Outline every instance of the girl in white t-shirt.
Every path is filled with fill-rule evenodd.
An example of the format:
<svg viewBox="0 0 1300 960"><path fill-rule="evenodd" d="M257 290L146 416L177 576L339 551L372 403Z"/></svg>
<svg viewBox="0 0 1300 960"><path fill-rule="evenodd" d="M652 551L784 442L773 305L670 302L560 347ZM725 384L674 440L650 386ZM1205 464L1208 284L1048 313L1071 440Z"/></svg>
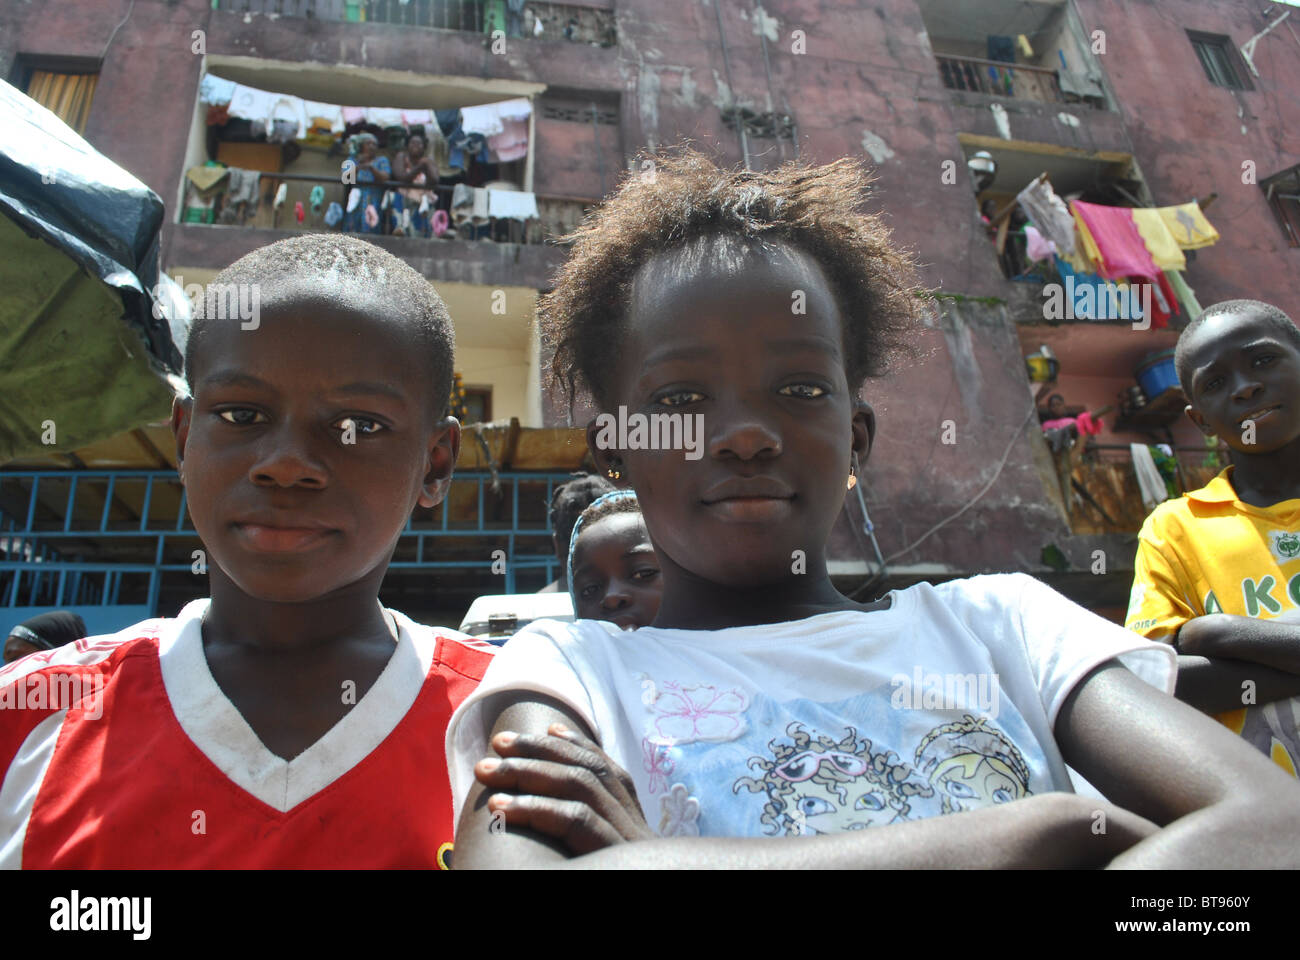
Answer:
<svg viewBox="0 0 1300 960"><path fill-rule="evenodd" d="M589 446L602 473L636 492L662 571L664 594L654 624L628 634L603 621L535 622L506 645L448 729L449 766L458 813L457 866L512 866L563 861L560 837L590 866L732 866L1293 865L1300 853L1300 810L1293 783L1220 726L1174 699L1173 653L1099 619L1026 575L987 576L902 590L866 605L837 592L827 573L825 544L871 447L876 418L856 390L905 341L922 307L911 263L894 249L880 219L856 212L868 182L854 162L725 173L697 153L654 158L654 177L633 176L583 228L543 313L557 347L554 370L569 387L587 387L602 414L588 427ZM1075 794L1067 764L1111 799Z"/></svg>

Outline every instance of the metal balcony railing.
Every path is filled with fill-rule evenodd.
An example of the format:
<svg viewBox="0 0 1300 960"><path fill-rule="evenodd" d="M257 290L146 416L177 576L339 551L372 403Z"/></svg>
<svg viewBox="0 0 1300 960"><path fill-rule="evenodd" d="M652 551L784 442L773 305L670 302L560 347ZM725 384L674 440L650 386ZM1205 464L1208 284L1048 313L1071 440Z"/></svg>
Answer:
<svg viewBox="0 0 1300 960"><path fill-rule="evenodd" d="M509 38L561 40L612 47L617 41L614 11L570 4L543 2L529 3L516 19L501 0L367 0L218 0L217 9L230 12L308 18L340 22L384 24L488 34L500 29Z"/></svg>
<svg viewBox="0 0 1300 960"><path fill-rule="evenodd" d="M1026 64L1015 64L978 58L936 54L935 58L944 84L948 89L1051 103L1074 103L1061 90L1057 70ZM1104 110L1104 104L1097 102L1091 105Z"/></svg>

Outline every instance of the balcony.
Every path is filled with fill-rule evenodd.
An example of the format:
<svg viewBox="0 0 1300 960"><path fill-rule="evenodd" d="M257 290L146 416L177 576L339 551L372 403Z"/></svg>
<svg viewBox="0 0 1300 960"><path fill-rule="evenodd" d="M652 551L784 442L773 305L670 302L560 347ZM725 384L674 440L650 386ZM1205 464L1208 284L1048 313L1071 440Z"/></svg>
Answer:
<svg viewBox="0 0 1300 960"><path fill-rule="evenodd" d="M1015 65L973 57L943 56L935 55L945 87L952 90L970 91L990 95L1011 97L1046 103L1072 103L1077 101L1067 96L1061 88L1058 72L1047 68L1029 65Z"/></svg>
<svg viewBox="0 0 1300 960"><path fill-rule="evenodd" d="M1088 109L1107 110L1109 105L1099 65L1093 54L1090 39L1067 0L917 0L943 85L959 96L994 97L1048 104L1074 105Z"/></svg>
<svg viewBox="0 0 1300 960"><path fill-rule="evenodd" d="M307 18L338 22L380 24L487 34L500 30L509 38L562 40L605 47L613 46L618 42L613 10L560 3L530 2L517 20L509 13L505 3L475 0L371 0L362 3L351 0L217 0L216 9L228 12Z"/></svg>

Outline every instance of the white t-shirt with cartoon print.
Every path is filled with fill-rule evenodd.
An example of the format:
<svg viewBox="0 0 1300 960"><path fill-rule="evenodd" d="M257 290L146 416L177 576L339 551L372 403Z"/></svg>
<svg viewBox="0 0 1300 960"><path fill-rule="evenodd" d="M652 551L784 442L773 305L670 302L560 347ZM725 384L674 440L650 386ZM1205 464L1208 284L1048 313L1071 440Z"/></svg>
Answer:
<svg viewBox="0 0 1300 960"><path fill-rule="evenodd" d="M709 631L648 628L626 633L603 621L535 621L501 648L478 688L455 712L447 732L448 761L457 818L473 782L473 764L490 753L483 700L502 691L535 692L562 701L593 730L603 749L632 775L649 825L663 836L782 836L834 833L1006 802L1031 794L1074 789L1052 733L1057 714L1075 685L1093 668L1113 658L1163 692L1173 693L1177 659L1168 645L1147 641L1086 611L1026 574L982 576L891 592L888 610L826 613L798 621Z"/></svg>

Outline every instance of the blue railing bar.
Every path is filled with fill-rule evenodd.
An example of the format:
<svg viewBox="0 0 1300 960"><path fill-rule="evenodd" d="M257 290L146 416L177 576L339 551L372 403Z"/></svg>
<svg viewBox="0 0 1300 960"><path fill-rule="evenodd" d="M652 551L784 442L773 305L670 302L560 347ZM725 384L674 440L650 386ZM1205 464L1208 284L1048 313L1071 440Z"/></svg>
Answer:
<svg viewBox="0 0 1300 960"><path fill-rule="evenodd" d="M187 507L187 492L182 484L181 495L179 503L175 530L180 531L187 529L184 525Z"/></svg>
<svg viewBox="0 0 1300 960"><path fill-rule="evenodd" d="M28 514L26 524L26 531L32 530L34 523L34 517L37 499L39 483L39 476L34 476L30 496Z"/></svg>
<svg viewBox="0 0 1300 960"><path fill-rule="evenodd" d="M75 508L75 501L78 476L74 473L70 483L67 503L65 509L64 532L70 530Z"/></svg>
<svg viewBox="0 0 1300 960"><path fill-rule="evenodd" d="M154 475L150 474L146 481L146 488L139 528L142 533L148 530L147 525L150 511L153 488Z"/></svg>
<svg viewBox="0 0 1300 960"><path fill-rule="evenodd" d="M110 476L105 497L105 502L101 517L100 528L100 532L107 530L107 526L111 510L111 506L113 498L116 479L116 474Z"/></svg>

